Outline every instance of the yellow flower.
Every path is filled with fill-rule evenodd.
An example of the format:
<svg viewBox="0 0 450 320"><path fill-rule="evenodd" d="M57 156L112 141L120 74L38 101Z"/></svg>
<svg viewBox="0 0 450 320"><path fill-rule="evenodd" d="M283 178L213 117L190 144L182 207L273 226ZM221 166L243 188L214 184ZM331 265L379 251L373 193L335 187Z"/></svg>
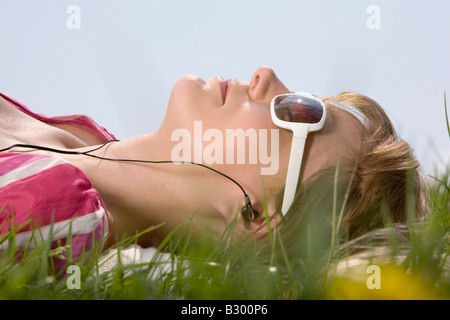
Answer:
<svg viewBox="0 0 450 320"><path fill-rule="evenodd" d="M433 284L426 283L417 275L409 273L402 268L393 264L387 264L378 266L365 264L365 268L361 266L349 268L343 272L338 273L332 276L326 291L326 298L331 299L338 299L347 300L345 299L359 300L368 299L373 300L377 299L392 300L419 300L438 299L443 298L437 294Z"/></svg>

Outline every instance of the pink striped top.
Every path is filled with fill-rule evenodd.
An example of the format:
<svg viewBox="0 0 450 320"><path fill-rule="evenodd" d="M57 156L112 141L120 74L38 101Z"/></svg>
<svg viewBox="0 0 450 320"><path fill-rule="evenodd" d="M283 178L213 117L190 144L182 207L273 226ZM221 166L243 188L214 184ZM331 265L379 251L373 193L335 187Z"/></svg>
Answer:
<svg viewBox="0 0 450 320"><path fill-rule="evenodd" d="M92 244L105 238L108 231L108 217L103 202L87 176L77 167L67 162L60 157L37 154L8 152L0 154L0 237L8 233L10 229L15 229L15 243L18 248L28 247L32 248L37 244L47 241L51 236L52 247L71 245L63 253L62 257L52 259L58 271L63 270L66 266L67 254L71 252L71 259L76 259L84 252L92 249ZM58 117L48 117L34 113L18 102L1 94L1 96L18 109L39 120L49 124L65 124L72 125L87 131L101 141L107 141L115 138L108 131L94 122L91 118L81 115ZM8 248L8 241L0 243L0 252ZM37 227L40 232L36 232ZM33 242L28 241L33 238Z"/></svg>

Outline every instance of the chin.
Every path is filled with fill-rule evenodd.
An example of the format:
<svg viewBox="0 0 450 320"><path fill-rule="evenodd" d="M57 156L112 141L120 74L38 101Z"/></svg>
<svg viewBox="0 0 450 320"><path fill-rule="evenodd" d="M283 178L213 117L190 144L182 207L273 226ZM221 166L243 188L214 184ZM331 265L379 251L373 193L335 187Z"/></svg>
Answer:
<svg viewBox="0 0 450 320"><path fill-rule="evenodd" d="M198 92L202 89L207 85L206 81L199 77L195 75L189 74L191 75L186 75L179 78L174 84L172 88L171 95L176 95L181 94L185 96L193 93Z"/></svg>
<svg viewBox="0 0 450 320"><path fill-rule="evenodd" d="M172 121L179 122L183 118L187 121L193 114L198 112L194 111L201 103L205 97L205 88L207 84L204 80L194 75L186 75L179 78L174 84L172 88L166 112L166 118L168 118Z"/></svg>

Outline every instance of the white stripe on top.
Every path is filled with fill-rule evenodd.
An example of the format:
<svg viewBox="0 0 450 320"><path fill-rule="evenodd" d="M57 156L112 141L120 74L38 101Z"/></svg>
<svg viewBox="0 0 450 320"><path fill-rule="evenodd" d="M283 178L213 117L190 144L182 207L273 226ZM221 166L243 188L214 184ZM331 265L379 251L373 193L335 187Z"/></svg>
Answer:
<svg viewBox="0 0 450 320"><path fill-rule="evenodd" d="M19 180L24 179L56 166L67 163L62 158L58 157L45 157L34 160L34 161L14 169L1 176L0 177L0 188L4 187L9 184Z"/></svg>
<svg viewBox="0 0 450 320"><path fill-rule="evenodd" d="M78 217L71 219L53 223L52 241L63 239L68 237L70 226L72 224L72 236L83 234L92 233L103 218L105 223L107 223L106 219L106 213L103 207L100 207L100 209L94 212ZM46 242L49 236L51 225L39 227L39 229L18 233L15 236L15 247L25 247L33 236L33 239L29 247L34 249L35 246ZM8 249L8 242L5 241L4 243L0 244L0 250ZM105 231L104 235L106 235L108 228L107 224L104 227Z"/></svg>

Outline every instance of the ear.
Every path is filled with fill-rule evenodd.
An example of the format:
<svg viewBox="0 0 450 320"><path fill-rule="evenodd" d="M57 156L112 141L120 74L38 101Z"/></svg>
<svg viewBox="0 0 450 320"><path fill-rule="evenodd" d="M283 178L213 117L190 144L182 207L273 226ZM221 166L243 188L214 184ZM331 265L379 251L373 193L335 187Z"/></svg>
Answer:
<svg viewBox="0 0 450 320"><path fill-rule="evenodd" d="M274 205L268 205L267 212L262 211L262 207L260 211L258 206L253 208L259 212L257 218L252 221L249 221L247 227L249 231L253 232L253 236L256 238L265 237L268 233L268 227L272 228L276 225L282 221L281 213L278 213Z"/></svg>

